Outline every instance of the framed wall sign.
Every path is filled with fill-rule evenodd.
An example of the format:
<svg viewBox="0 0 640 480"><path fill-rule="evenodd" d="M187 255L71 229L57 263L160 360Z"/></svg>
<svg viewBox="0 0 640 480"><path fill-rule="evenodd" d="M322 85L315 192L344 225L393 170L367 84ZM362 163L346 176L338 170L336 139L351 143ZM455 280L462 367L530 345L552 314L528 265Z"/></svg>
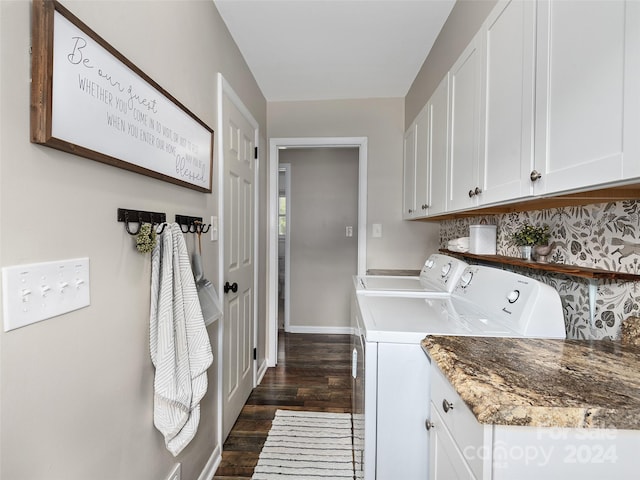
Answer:
<svg viewBox="0 0 640 480"><path fill-rule="evenodd" d="M33 26L31 110L31 141L40 144L204 192L211 192L214 132L202 121L59 3L53 0L33 0Z"/></svg>

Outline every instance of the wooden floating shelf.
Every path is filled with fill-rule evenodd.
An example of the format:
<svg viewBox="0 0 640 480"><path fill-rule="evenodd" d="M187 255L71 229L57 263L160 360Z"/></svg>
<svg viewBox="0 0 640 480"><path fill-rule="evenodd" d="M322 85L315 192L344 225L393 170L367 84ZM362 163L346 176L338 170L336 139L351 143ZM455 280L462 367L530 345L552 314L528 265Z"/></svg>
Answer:
<svg viewBox="0 0 640 480"><path fill-rule="evenodd" d="M519 258L499 255L480 255L476 254L451 251L447 249L440 249L440 252L450 255L494 264L507 265L563 274L571 276L596 280L605 279L627 281L640 281L640 275L624 272L614 271L563 264L551 263L539 263L532 261L527 261Z"/></svg>

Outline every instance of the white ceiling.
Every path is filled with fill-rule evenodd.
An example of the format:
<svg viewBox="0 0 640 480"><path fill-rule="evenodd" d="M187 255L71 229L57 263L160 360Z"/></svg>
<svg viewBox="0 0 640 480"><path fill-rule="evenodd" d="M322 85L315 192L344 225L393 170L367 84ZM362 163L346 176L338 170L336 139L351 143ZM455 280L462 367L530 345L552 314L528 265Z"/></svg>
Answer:
<svg viewBox="0 0 640 480"><path fill-rule="evenodd" d="M314 100L392 97L404 97L423 63L456 0L213 0L257 81L267 101Z"/></svg>

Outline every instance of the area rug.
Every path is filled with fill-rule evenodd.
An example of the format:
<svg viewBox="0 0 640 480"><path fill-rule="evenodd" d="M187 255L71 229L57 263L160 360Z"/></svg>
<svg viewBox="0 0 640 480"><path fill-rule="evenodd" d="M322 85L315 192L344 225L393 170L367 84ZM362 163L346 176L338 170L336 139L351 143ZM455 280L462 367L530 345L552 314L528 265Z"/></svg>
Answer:
<svg viewBox="0 0 640 480"><path fill-rule="evenodd" d="M352 455L352 432L351 413L332 413L301 411L277 410L269 433L251 480L272 480L283 479L310 480L333 479L354 479Z"/></svg>

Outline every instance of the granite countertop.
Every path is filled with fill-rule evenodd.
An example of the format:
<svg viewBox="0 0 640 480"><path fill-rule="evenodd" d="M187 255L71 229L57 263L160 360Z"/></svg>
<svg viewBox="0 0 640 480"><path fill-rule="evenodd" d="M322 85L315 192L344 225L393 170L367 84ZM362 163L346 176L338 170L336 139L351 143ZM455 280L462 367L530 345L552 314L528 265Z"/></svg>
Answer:
<svg viewBox="0 0 640 480"><path fill-rule="evenodd" d="M594 341L448 336L427 336L422 342L422 347L445 375L481 424L518 425L545 427L609 428L640 430L640 347L611 341Z"/></svg>

